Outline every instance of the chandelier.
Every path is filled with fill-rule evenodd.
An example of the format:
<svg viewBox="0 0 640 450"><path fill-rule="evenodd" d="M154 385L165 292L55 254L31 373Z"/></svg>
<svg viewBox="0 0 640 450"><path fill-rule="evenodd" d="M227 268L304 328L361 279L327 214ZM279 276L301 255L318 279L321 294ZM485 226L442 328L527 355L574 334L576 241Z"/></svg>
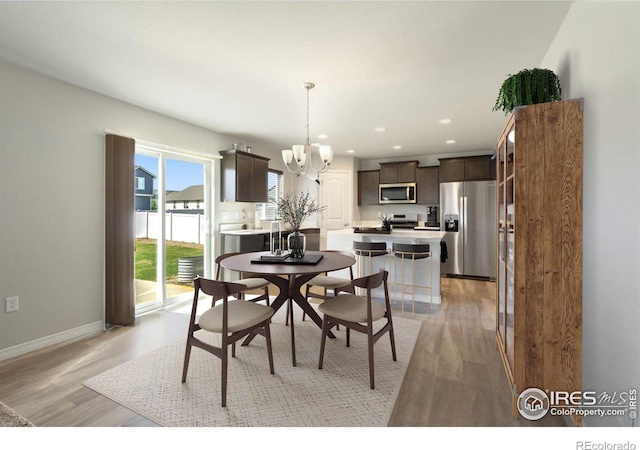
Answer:
<svg viewBox="0 0 640 450"><path fill-rule="evenodd" d="M309 93L310 89L314 88L316 84L308 82L303 85L306 90L306 143L303 145L293 145L291 149L282 150L282 154L283 160L289 172L299 175L305 175L310 168L313 171L320 173L326 172L332 161L333 153L329 145L319 145L319 153L322 166L318 169L314 168L311 161L312 157L312 147L309 136ZM293 164L294 159L296 164Z"/></svg>

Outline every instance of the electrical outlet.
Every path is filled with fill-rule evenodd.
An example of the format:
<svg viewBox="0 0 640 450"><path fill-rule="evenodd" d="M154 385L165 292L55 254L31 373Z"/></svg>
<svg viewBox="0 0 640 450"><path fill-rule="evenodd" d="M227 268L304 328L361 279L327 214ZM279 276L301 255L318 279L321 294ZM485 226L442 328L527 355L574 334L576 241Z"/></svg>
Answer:
<svg viewBox="0 0 640 450"><path fill-rule="evenodd" d="M19 299L16 295L15 297L9 297L5 299L6 305L6 311L7 313L11 312L18 311L19 307Z"/></svg>

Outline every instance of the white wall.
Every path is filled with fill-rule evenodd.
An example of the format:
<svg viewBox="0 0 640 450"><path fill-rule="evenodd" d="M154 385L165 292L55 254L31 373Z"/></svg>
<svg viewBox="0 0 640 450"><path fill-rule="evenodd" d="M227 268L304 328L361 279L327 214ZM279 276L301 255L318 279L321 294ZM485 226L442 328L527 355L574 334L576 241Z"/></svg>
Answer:
<svg viewBox="0 0 640 450"><path fill-rule="evenodd" d="M0 351L45 337L103 322L104 264L104 129L111 129L157 142L204 153L217 154L218 150L230 147L232 140L219 134L123 103L4 63L0 64ZM19 296L20 310L12 313L4 313L4 297ZM83 211L78 215L60 213L61 206L69 211Z"/></svg>
<svg viewBox="0 0 640 450"><path fill-rule="evenodd" d="M640 53L640 2L578 2L573 4L560 30L541 65L555 71L560 79L564 98L584 98L584 198L583 307L583 389L612 392L640 388L640 223ZM586 419L587 425L620 424L613 419Z"/></svg>

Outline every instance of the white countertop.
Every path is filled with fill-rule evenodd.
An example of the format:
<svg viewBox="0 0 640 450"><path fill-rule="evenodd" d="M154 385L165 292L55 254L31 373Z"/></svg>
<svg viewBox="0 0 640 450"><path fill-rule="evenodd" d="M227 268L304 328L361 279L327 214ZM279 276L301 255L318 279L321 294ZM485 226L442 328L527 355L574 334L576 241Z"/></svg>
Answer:
<svg viewBox="0 0 640 450"><path fill-rule="evenodd" d="M259 229L238 229L224 230L220 230L220 234L231 235L250 235L269 234L271 229L261 228ZM281 233L289 233L293 230L290 228L284 228L280 229ZM306 229L301 229L302 234L310 232L304 230Z"/></svg>
<svg viewBox="0 0 640 450"><path fill-rule="evenodd" d="M221 235L222 234L235 235L252 235L265 234L269 234L269 230L267 229L240 229L238 230L220 230Z"/></svg>
<svg viewBox="0 0 640 450"><path fill-rule="evenodd" d="M387 237L391 238L395 237L410 238L435 239L442 239L446 233L441 231L401 229L393 230L389 234L373 233L354 233L353 229L342 229L340 230L330 230L326 233L346 235L363 235L370 236ZM237 235L248 235L269 234L269 229L242 229L240 230L221 230L220 234ZM281 230L284 232L289 230Z"/></svg>
<svg viewBox="0 0 640 450"><path fill-rule="evenodd" d="M384 239L391 239L395 237L402 238L413 238L441 240L446 233L441 231L417 230L406 229L392 230L390 234L374 233L354 233L354 229L342 229L340 230L330 230L326 233L337 235L349 235L356 236L360 235L367 236L375 236Z"/></svg>

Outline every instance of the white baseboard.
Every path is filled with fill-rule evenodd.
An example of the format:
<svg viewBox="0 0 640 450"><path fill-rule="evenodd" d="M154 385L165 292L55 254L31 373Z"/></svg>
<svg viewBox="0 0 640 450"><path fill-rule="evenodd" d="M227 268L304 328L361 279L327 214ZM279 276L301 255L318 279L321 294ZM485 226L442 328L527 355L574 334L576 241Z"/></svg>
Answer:
<svg viewBox="0 0 640 450"><path fill-rule="evenodd" d="M5 349L0 350L0 361L6 360L12 358L59 343L78 338L103 330L104 328L102 321L95 322L38 339Z"/></svg>

